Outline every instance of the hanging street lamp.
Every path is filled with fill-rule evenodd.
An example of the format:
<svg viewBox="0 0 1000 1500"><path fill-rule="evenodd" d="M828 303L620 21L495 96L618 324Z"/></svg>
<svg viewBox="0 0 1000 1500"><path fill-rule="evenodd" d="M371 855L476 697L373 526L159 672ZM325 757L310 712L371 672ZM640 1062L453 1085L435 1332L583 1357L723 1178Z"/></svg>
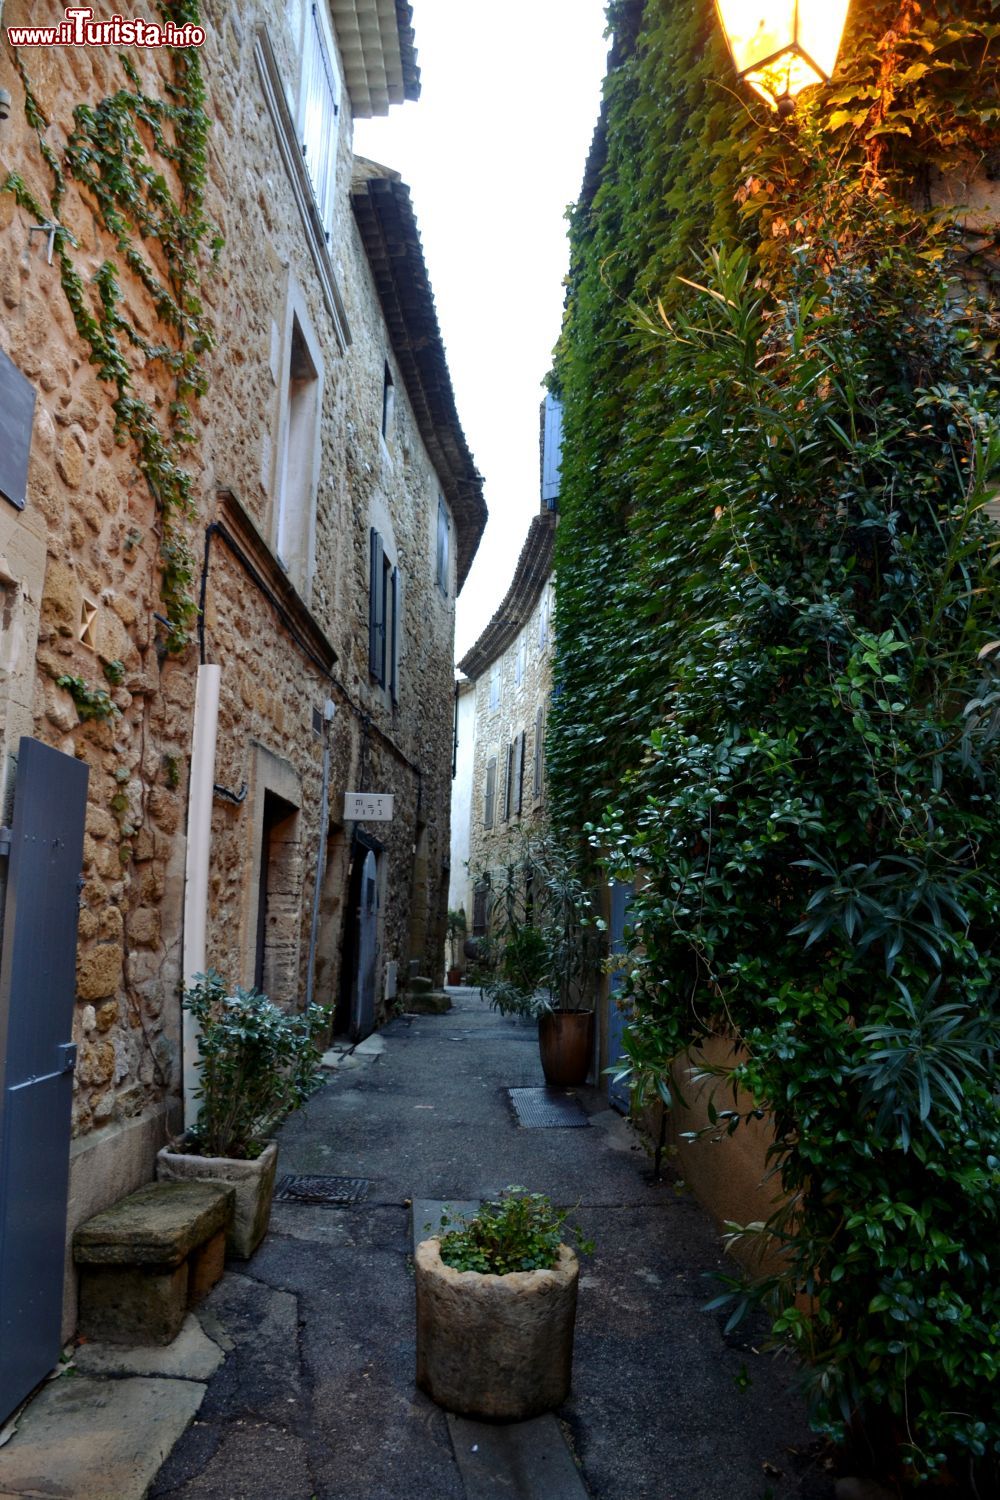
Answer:
<svg viewBox="0 0 1000 1500"><path fill-rule="evenodd" d="M793 113L795 96L805 87L829 81L834 70L850 0L716 0L722 26L739 77L747 82L781 117Z"/></svg>

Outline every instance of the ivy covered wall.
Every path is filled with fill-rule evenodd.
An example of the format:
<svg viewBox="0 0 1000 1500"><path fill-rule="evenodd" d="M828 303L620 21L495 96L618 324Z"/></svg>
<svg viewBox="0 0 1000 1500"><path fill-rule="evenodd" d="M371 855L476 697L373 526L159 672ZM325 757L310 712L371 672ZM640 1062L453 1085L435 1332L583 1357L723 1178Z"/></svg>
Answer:
<svg viewBox="0 0 1000 1500"><path fill-rule="evenodd" d="M719 1076L715 1130L737 1131L754 1112L771 1120L784 1207L744 1235L764 1241L778 1270L751 1291L768 1305L774 1336L800 1353L819 1431L861 1443L873 1469L906 1484L946 1474L971 1495L995 1492L1000 1428L993 1391L1000 1368L1000 1305L989 1260L1000 1229L1000 1116L994 1083L1000 1024L1000 725L996 671L996 531L983 506L1000 490L996 304L1000 9L987 0L923 6L855 0L836 81L801 98L794 119L781 124L735 82L708 0L613 0L614 43L601 123L573 221L570 289L555 378L566 406L560 525L557 540L557 687L548 745L554 821L585 863L625 880L641 874L624 986L634 1014L626 1042L637 1086L671 1096L670 1062L690 1042L719 1031L734 1043L736 1066Z"/></svg>

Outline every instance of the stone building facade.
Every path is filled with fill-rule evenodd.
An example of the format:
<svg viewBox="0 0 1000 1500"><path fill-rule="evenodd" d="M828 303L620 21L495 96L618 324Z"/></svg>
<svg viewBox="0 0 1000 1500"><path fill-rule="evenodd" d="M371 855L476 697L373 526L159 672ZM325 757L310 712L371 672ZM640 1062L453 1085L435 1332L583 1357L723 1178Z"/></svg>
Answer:
<svg viewBox="0 0 1000 1500"><path fill-rule="evenodd" d="M545 827L545 723L551 695L554 631L552 555L557 515L546 507L533 518L508 593L478 641L458 665L472 687L459 689L474 698L471 727L472 749L464 782L456 780L454 801L467 804L468 850L452 848L453 883L452 902L465 908L470 936L482 935L487 929L489 901L486 876L495 883L504 867L517 862L519 841Z"/></svg>
<svg viewBox="0 0 1000 1500"><path fill-rule="evenodd" d="M0 388L30 393L24 509L0 493L0 723L5 816L9 818L20 736L29 735L87 764L90 772L80 908L68 1229L152 1176L154 1151L182 1122L182 1079L192 1080L191 1040L182 1038L181 985L206 964L293 1007L309 996L337 1011L337 1026L359 1032L378 1022L408 964L441 978L448 882L454 607L486 521L482 487L459 424L409 192L395 173L352 156L352 122L419 93L409 7L378 0L205 1L200 59L208 118L203 211L225 242L199 290L216 346L202 354L207 388L191 405L189 546L194 614L187 647L171 651L162 595L164 518L60 285L60 247L69 246L90 306L98 308L95 275L113 264L125 319L148 349L180 347L137 267L95 214L93 196L74 179L52 210L52 174L39 141L59 158L73 132L74 108L114 97L127 83L116 46L0 48L0 85L11 94L10 118L0 124L0 185L18 179L25 190L0 192ZM118 329L142 397L157 420L177 396L168 359L143 359ZM374 969L359 974L360 874L371 855L377 878ZM143 93L168 98L175 62L166 50L132 49L128 62ZM344 802L349 791L393 797L392 820L358 822ZM23 0L6 0L3 26L57 22ZM200 816L194 811L192 757L200 754L210 797ZM170 280L161 246L140 240L147 267ZM74 1324L74 1290L68 1275L64 1327ZM179 194L178 168L167 158L163 180Z"/></svg>

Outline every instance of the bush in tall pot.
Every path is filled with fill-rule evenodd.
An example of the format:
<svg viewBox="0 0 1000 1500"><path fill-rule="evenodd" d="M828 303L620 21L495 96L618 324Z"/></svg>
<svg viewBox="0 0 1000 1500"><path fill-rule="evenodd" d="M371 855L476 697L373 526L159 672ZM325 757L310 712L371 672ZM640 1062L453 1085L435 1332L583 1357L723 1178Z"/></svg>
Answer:
<svg viewBox="0 0 1000 1500"><path fill-rule="evenodd" d="M329 1011L315 1004L299 1012L285 1012L258 989L230 988L216 971L198 975L184 997L184 1007L198 1024L199 1114L182 1139L159 1151L156 1175L162 1180L226 1181L236 1188L236 1209L226 1249L238 1258L250 1258L268 1227L279 1150L270 1135L283 1117L308 1098L319 1082L320 1037L329 1024Z"/></svg>
<svg viewBox="0 0 1000 1500"><path fill-rule="evenodd" d="M492 1006L501 1013L538 1019L540 1060L548 1084L573 1087L586 1081L593 1055L595 994L600 966L600 935L605 923L595 914L592 898L579 879L572 864L550 834L525 839L503 870L499 884L493 888L489 935L483 944L477 980Z"/></svg>

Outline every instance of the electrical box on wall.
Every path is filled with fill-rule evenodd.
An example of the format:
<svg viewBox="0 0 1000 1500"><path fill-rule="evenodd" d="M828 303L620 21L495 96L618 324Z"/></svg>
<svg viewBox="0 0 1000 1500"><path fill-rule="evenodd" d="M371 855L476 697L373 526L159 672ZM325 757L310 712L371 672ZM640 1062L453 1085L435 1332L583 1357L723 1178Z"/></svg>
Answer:
<svg viewBox="0 0 1000 1500"><path fill-rule="evenodd" d="M396 998L397 992L397 977L398 969L396 961L390 961L386 963L385 974L385 1000L388 1002Z"/></svg>
<svg viewBox="0 0 1000 1500"><path fill-rule="evenodd" d="M26 502L27 480L36 392L34 387L4 352L0 350L0 496L19 509L23 509Z"/></svg>

